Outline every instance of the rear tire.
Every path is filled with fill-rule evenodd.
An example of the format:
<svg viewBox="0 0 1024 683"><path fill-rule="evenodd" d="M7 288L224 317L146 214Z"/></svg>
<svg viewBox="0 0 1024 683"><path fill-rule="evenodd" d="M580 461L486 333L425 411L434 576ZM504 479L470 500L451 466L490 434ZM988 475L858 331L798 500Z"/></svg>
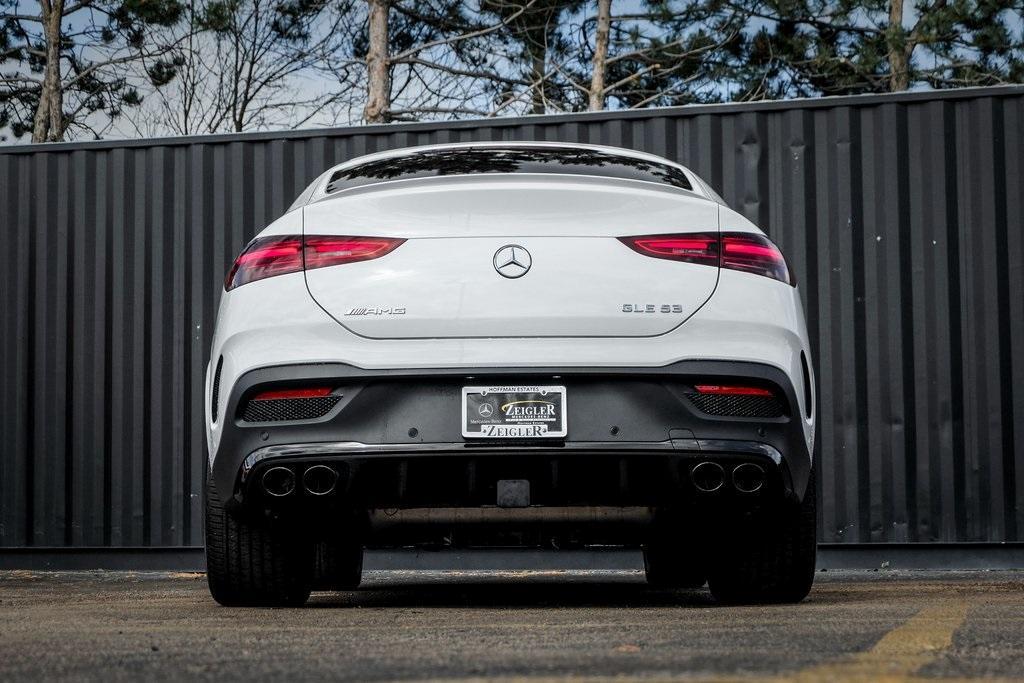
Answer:
<svg viewBox="0 0 1024 683"><path fill-rule="evenodd" d="M278 607L303 605L310 595L313 579L314 545L290 529L273 527L269 522L241 519L225 511L211 477L206 488L206 551L208 584L212 597L223 606L257 606Z"/></svg>
<svg viewBox="0 0 1024 683"><path fill-rule="evenodd" d="M789 507L762 523L757 523L732 533L715 554L714 565L709 574L709 586L712 594L718 601L728 603L795 603L801 601L809 592L813 583L816 560L816 492L814 472L812 471L803 501L798 507Z"/></svg>

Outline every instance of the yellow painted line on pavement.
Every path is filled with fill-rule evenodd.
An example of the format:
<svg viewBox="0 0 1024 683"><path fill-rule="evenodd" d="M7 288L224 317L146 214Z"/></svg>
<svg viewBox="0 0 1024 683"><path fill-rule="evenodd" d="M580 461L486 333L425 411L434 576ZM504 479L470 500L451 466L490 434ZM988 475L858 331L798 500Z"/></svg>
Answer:
<svg viewBox="0 0 1024 683"><path fill-rule="evenodd" d="M485 681L507 683L564 683L574 681L605 681L619 683L636 682L652 683L659 681L696 681L750 683L806 683L810 682L865 683L890 683L927 680L914 676L919 670L936 659L945 650L951 646L954 635L966 619L970 607L964 601L949 601L922 609L910 619L887 633L869 650L849 655L786 675L776 676L714 676L708 677L683 675L666 677L600 676L536 676L450 679L465 683L472 681Z"/></svg>
<svg viewBox="0 0 1024 683"><path fill-rule="evenodd" d="M954 634L965 621L969 607L964 601L951 601L938 605L924 608L913 617L884 636L869 650L802 670L793 675L776 678L771 680L804 683L810 681L845 681L852 682L869 681L881 683L907 680L920 669L934 660L951 645Z"/></svg>

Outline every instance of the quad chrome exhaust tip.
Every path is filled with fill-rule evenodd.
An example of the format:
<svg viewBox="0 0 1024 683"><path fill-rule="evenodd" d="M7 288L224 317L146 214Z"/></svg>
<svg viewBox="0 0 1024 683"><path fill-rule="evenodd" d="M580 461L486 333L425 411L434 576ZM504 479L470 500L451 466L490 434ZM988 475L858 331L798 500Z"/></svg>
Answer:
<svg viewBox="0 0 1024 683"><path fill-rule="evenodd" d="M264 491L269 495L275 497L284 497L293 493L296 486L296 478L294 473L291 469L286 467L276 466L266 470L262 476L261 480Z"/></svg>
<svg viewBox="0 0 1024 683"><path fill-rule="evenodd" d="M699 491L706 493L711 493L719 490L724 486L726 477L724 469L717 463L710 461L704 461L694 466L691 471L691 478L694 485Z"/></svg>
<svg viewBox="0 0 1024 683"><path fill-rule="evenodd" d="M744 463L735 467L732 472L732 482L735 489L742 493L755 493L764 486L766 477L764 469L759 465L752 463Z"/></svg>
<svg viewBox="0 0 1024 683"><path fill-rule="evenodd" d="M315 465L306 469L302 478L303 487L308 494L315 496L322 496L330 494L335 489L339 476L337 472L331 467L324 465Z"/></svg>

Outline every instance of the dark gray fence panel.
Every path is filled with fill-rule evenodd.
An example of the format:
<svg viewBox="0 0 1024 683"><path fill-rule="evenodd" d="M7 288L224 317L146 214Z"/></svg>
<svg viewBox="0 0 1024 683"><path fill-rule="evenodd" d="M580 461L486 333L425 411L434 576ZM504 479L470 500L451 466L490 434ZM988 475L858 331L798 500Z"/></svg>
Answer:
<svg viewBox="0 0 1024 683"><path fill-rule="evenodd" d="M789 255L804 292L820 385L821 539L830 542L1021 541L1024 526L1024 361L1024 87L657 110L638 112L111 143L103 142L0 149L0 304L0 380L0 546L181 546L201 543L201 490L205 458L201 423L203 376L224 271L247 239L282 212L313 177L334 163L376 150L418 144L480 140L563 140L617 145L655 152L688 164L715 185L733 206L764 227Z"/></svg>

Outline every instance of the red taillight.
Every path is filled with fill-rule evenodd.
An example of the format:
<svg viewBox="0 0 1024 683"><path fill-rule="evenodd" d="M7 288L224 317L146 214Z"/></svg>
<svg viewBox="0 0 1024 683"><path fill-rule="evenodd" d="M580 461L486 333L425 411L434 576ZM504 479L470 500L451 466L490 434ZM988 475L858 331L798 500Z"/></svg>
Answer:
<svg viewBox="0 0 1024 683"><path fill-rule="evenodd" d="M305 269L311 269L373 259L383 256L398 247L405 240L388 238L309 236L305 236Z"/></svg>
<svg viewBox="0 0 1024 683"><path fill-rule="evenodd" d="M225 281L225 289L230 290L244 284L269 277L311 269L373 259L385 255L399 246L405 240L389 238L309 235L311 236L287 235L259 238L250 243L236 260Z"/></svg>
<svg viewBox="0 0 1024 683"><path fill-rule="evenodd" d="M648 236L619 238L622 242L639 253L652 257L711 265L719 265L719 238L717 234L689 234L682 235Z"/></svg>
<svg viewBox="0 0 1024 683"><path fill-rule="evenodd" d="M770 390L758 387L734 385L695 385L696 392L703 394L743 396L774 396Z"/></svg>
<svg viewBox="0 0 1024 683"><path fill-rule="evenodd" d="M764 236L752 233L722 233L722 267L767 276L788 284L795 285L795 281L790 274L786 261L778 247Z"/></svg>
<svg viewBox="0 0 1024 683"><path fill-rule="evenodd" d="M332 389L327 387L319 387L315 388L285 389L264 391L254 396L252 400L272 400L289 399L318 398L327 396L331 394Z"/></svg>
<svg viewBox="0 0 1024 683"><path fill-rule="evenodd" d="M795 281L780 250L764 236L754 233L701 233L700 234L662 235L618 238L625 244L637 252L651 257L710 265L766 276L794 286Z"/></svg>
<svg viewBox="0 0 1024 683"><path fill-rule="evenodd" d="M272 236L253 240L236 259L225 281L225 289L229 290L250 282L270 277L294 272L302 270L302 236Z"/></svg>

